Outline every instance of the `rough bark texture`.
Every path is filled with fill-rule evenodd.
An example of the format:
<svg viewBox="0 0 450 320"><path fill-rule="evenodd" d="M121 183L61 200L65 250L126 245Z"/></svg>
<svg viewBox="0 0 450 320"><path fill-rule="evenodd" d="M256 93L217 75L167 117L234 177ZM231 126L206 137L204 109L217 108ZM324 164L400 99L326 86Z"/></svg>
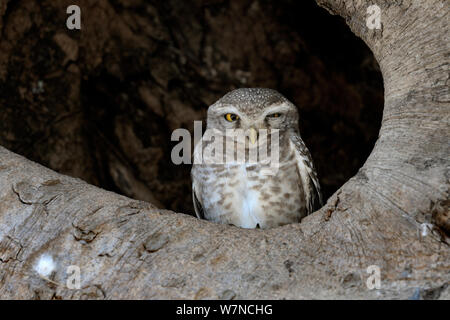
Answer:
<svg viewBox="0 0 450 320"><path fill-rule="evenodd" d="M160 210L145 202L130 199L92 186L80 180L59 174L0 147L0 297L5 298L339 298L450 298L450 249L445 237L449 224L448 219L450 135L449 116L449 21L450 3L444 0L380 2L383 26L381 30L369 30L365 23L367 4L363 1L333 1L319 0L319 4L344 18L354 33L361 37L372 50L381 68L385 89L385 104L381 131L374 149L360 171L334 194L323 208L299 223L270 230L247 230L201 221L186 215ZM79 265L82 273L82 290L70 290L40 278L32 267L43 253L52 254L59 267L52 277L54 281L65 283L65 268L70 265ZM367 277L366 268L371 265L380 266L382 279L381 289L369 291L365 284ZM433 221L435 231L423 232L423 225Z"/></svg>

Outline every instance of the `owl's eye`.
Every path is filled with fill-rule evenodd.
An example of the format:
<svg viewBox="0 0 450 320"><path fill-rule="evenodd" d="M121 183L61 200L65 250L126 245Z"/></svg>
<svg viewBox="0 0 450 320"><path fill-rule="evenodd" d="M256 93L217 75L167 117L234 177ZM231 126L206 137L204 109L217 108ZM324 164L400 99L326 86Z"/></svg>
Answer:
<svg viewBox="0 0 450 320"><path fill-rule="evenodd" d="M233 122L239 119L239 116L235 115L237 114L228 113L224 115L224 118L229 122Z"/></svg>
<svg viewBox="0 0 450 320"><path fill-rule="evenodd" d="M279 118L281 115L281 113L275 113L267 115L267 118Z"/></svg>

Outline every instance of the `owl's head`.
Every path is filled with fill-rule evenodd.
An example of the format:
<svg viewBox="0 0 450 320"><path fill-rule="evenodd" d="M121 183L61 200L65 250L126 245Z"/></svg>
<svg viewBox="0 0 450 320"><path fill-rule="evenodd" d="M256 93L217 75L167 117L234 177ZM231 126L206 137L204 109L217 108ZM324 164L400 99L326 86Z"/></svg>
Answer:
<svg viewBox="0 0 450 320"><path fill-rule="evenodd" d="M271 129L279 129L281 134L283 131L291 129L297 132L298 128L298 112L296 107L288 100L278 92L274 90L265 88L241 88L229 92L215 103L209 107L207 118L207 129L214 129L224 132L230 129L243 129L244 131L256 134L261 129L266 129L270 133ZM253 141L257 136L253 137Z"/></svg>

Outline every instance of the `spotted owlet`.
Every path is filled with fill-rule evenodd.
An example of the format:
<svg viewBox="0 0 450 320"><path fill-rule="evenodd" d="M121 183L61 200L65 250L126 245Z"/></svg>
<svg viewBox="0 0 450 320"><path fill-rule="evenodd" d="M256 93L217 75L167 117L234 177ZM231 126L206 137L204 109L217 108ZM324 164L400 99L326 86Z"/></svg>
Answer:
<svg viewBox="0 0 450 320"><path fill-rule="evenodd" d="M219 223L230 224L245 228L269 228L297 222L320 207L322 203L320 188L316 172L309 152L299 134L298 114L297 107L275 90L260 88L241 88L230 92L208 108L207 126L202 138L194 147L194 163L191 171L194 207L197 217ZM208 148L211 156L204 156ZM224 151L218 149L223 146Z"/></svg>

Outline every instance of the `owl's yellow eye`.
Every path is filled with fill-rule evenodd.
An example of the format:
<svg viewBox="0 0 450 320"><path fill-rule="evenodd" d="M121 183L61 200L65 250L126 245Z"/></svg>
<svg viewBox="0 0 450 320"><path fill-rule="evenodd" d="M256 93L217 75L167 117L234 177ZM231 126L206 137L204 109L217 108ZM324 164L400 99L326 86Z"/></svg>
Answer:
<svg viewBox="0 0 450 320"><path fill-rule="evenodd" d="M281 116L281 113L275 113L267 115L268 118L277 118Z"/></svg>
<svg viewBox="0 0 450 320"><path fill-rule="evenodd" d="M239 119L239 116L235 115L237 114L228 113L224 115L224 118L229 122L233 122Z"/></svg>

